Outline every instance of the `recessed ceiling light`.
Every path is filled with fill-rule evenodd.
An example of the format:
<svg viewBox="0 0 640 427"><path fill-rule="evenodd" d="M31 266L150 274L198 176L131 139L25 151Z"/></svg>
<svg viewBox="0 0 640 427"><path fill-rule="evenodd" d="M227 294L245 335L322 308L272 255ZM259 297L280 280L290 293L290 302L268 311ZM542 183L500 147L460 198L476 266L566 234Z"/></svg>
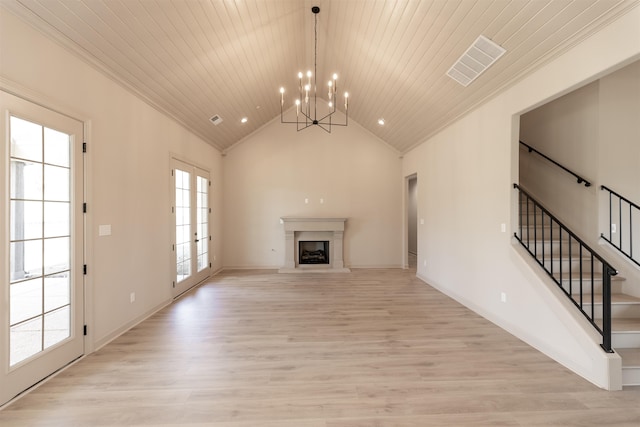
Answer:
<svg viewBox="0 0 640 427"><path fill-rule="evenodd" d="M248 120L248 118L247 117L243 117L241 120L241 124L242 122L243 124L247 122Z"/></svg>
<svg viewBox="0 0 640 427"><path fill-rule="evenodd" d="M378 123L381 127L382 126L386 123L385 122L384 118L380 118L379 120L378 118Z"/></svg>

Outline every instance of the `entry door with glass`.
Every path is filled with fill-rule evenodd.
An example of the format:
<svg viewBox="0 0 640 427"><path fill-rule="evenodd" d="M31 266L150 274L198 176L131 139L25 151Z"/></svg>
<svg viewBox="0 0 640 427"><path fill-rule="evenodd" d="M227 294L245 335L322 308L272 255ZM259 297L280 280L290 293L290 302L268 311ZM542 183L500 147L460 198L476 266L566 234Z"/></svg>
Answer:
<svg viewBox="0 0 640 427"><path fill-rule="evenodd" d="M0 333L0 405L82 355L84 350L83 329L83 218L82 123L4 92L0 90L1 134L5 136L0 156L3 172L0 181L2 188L2 208L0 212L0 232L3 288L0 294L0 306L9 308L2 311Z"/></svg>
<svg viewBox="0 0 640 427"><path fill-rule="evenodd" d="M211 211L209 205L209 190L210 186L209 173L201 169L176 159L172 159L172 169L174 196L172 210L175 225L174 232L173 248L175 255L174 297L179 295L209 277L211 264L209 258L211 237L209 231L209 217Z"/></svg>

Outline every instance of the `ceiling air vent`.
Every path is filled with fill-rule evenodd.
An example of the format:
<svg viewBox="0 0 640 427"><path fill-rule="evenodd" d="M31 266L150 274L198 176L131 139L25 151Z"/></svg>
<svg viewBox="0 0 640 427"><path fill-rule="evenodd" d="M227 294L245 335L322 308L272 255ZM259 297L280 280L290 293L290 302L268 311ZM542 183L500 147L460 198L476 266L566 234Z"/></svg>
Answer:
<svg viewBox="0 0 640 427"><path fill-rule="evenodd" d="M219 115L215 115L211 117L210 120L216 126L220 124L223 120Z"/></svg>
<svg viewBox="0 0 640 427"><path fill-rule="evenodd" d="M478 77L507 51L484 36L480 35L475 41L467 50L454 64L448 71L447 75L462 85L466 87Z"/></svg>

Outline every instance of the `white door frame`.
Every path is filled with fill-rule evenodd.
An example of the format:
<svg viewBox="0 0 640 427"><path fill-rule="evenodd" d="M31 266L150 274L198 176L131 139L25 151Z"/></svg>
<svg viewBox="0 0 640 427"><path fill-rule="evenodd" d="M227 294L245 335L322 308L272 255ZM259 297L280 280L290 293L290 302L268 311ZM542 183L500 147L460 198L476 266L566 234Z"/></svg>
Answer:
<svg viewBox="0 0 640 427"><path fill-rule="evenodd" d="M87 136L88 123L78 118L77 114L51 107L54 103L5 79L0 79L0 88L2 94L13 107L0 119L3 123L0 127L5 130L3 136L8 135L5 128L12 109L17 116L49 126L48 117L57 117L61 120L75 123L76 130L72 148L72 180L74 191L71 198L71 223L76 229L75 235L79 238L71 246L71 254L72 284L76 282L73 304L71 338L61 342L61 348L57 344L10 368L5 354L1 356L3 377L15 383L7 394L0 393L0 405L8 402L19 392L26 390L43 379L53 374L68 364L88 353L86 330L87 302L91 296L86 293L87 289L86 276L80 271L86 262L87 254L86 228L87 222L82 207L86 202L87 182L86 160L82 148ZM0 257L7 275L9 270L8 259L8 232L9 204L8 199L2 205L4 219L0 233L6 236L0 249ZM8 164L10 148L3 137L0 161L4 165ZM69 346L65 342L77 342L73 346L73 359L62 355L62 348ZM8 350L9 332L5 330L0 333L3 337L3 347ZM9 173L7 169L1 180L6 184L3 193L8 194ZM9 295L8 286L4 285L2 299L8 301ZM3 328L8 325L8 314L4 313L2 317ZM39 110L31 115L30 110ZM16 384L22 389L17 391Z"/></svg>
<svg viewBox="0 0 640 427"><path fill-rule="evenodd" d="M171 280L173 297L175 298L191 289L211 276L212 257L211 226L211 184L210 171L206 168L195 164L171 153L170 163L171 173L170 178L171 192L172 196L171 203L171 238L172 279ZM207 202L208 206L207 219L208 231L207 236L195 236L195 232L191 228L191 235L192 239L206 239L207 251L208 257L207 266L199 272L197 270L197 257L192 244L192 260L194 260L195 266L190 276L182 282L178 283L177 278L177 266L176 259L177 255L176 228L176 217L177 211L176 207L175 186L175 169L179 167L191 173L191 182L191 218L195 218L196 200L197 194L192 193L196 188L196 181L199 176L207 178Z"/></svg>

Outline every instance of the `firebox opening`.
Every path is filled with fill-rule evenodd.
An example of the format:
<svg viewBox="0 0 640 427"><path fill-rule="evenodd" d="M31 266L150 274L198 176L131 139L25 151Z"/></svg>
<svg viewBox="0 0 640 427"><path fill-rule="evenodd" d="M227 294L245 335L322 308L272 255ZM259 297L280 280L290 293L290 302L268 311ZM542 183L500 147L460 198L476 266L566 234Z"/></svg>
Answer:
<svg viewBox="0 0 640 427"><path fill-rule="evenodd" d="M330 264L329 257L329 241L299 241L299 264Z"/></svg>

